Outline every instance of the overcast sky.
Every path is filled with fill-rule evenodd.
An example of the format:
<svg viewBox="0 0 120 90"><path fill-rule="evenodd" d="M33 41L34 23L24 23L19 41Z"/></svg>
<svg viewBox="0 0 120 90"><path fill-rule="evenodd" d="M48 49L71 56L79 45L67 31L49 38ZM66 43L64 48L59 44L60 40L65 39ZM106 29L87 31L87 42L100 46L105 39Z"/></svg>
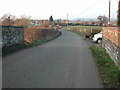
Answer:
<svg viewBox="0 0 120 90"><path fill-rule="evenodd" d="M61 19L66 19L67 17L67 12L69 15L69 19L80 18L95 18L100 15L104 15L108 16L108 4L109 0L1 0L0 3L1 3L0 8L0 16L1 18L4 14L9 13L14 15L18 17L22 16L20 15L25 15L30 16L34 19L49 19L50 15L53 15L53 18L56 19L60 18ZM118 0L111 0L111 18L117 18Z"/></svg>

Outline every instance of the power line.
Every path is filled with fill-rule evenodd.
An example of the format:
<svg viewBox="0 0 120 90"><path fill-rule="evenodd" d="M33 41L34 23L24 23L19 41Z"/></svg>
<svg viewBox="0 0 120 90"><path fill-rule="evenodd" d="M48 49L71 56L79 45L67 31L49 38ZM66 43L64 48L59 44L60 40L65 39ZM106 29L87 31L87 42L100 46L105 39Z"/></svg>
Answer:
<svg viewBox="0 0 120 90"><path fill-rule="evenodd" d="M71 19L73 17L75 17L86 12L92 8L96 5L97 5L98 1L96 2L84 10L80 12L79 13L72 16L71 15Z"/></svg>
<svg viewBox="0 0 120 90"><path fill-rule="evenodd" d="M69 14L67 12L67 19L68 21L68 16Z"/></svg>

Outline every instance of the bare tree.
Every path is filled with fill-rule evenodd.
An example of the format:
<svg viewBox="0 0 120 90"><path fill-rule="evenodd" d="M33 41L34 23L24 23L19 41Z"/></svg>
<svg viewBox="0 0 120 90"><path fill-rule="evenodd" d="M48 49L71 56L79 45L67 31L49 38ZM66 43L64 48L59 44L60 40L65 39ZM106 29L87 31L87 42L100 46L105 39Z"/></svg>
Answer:
<svg viewBox="0 0 120 90"><path fill-rule="evenodd" d="M98 16L97 18L99 21L99 25L102 26L107 23L108 20L106 16L105 15L103 16L99 15L101 16Z"/></svg>
<svg viewBox="0 0 120 90"><path fill-rule="evenodd" d="M59 25L61 25L62 20L61 19L57 19L56 23Z"/></svg>
<svg viewBox="0 0 120 90"><path fill-rule="evenodd" d="M15 25L20 26L22 26L26 28L26 27L30 27L32 23L32 20L30 18L32 17L23 15L18 19L17 18Z"/></svg>
<svg viewBox="0 0 120 90"><path fill-rule="evenodd" d="M16 18L14 15L8 14L6 14L2 16L1 21L2 19L2 24L5 25L14 25Z"/></svg>
<svg viewBox="0 0 120 90"><path fill-rule="evenodd" d="M44 22L46 23L40 23L40 27L49 27L49 22Z"/></svg>

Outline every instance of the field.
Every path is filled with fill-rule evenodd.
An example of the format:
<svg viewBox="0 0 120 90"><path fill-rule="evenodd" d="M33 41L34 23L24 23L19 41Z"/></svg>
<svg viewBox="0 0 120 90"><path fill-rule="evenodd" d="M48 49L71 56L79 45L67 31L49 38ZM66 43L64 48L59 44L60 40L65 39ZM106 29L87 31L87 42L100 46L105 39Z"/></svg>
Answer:
<svg viewBox="0 0 120 90"><path fill-rule="evenodd" d="M98 26L67 26L69 27L73 27L84 28L88 29L89 28L94 29L95 28L102 29L104 27Z"/></svg>
<svg viewBox="0 0 120 90"><path fill-rule="evenodd" d="M81 36L84 37L86 35L91 37L92 38L94 34L96 34L100 32L101 32L103 27L99 26L65 26L67 27L63 27L62 30L72 31L72 32L76 33Z"/></svg>

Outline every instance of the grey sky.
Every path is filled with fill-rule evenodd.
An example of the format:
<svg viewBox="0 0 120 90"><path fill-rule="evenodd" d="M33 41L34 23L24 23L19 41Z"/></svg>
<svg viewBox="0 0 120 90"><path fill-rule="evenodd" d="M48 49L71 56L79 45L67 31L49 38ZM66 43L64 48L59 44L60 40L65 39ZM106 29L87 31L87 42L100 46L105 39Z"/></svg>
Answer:
<svg viewBox="0 0 120 90"><path fill-rule="evenodd" d="M5 13L9 13L14 15L18 17L22 16L20 15L25 15L32 16L33 19L47 19L51 16L49 15L53 15L53 18L58 19L58 18L65 19L67 18L67 13L69 13L69 19L80 18L95 18L100 15L104 15L108 16L108 1L110 0L1 0L0 11L0 17L4 15ZM111 18L117 18L118 0L111 0Z"/></svg>

